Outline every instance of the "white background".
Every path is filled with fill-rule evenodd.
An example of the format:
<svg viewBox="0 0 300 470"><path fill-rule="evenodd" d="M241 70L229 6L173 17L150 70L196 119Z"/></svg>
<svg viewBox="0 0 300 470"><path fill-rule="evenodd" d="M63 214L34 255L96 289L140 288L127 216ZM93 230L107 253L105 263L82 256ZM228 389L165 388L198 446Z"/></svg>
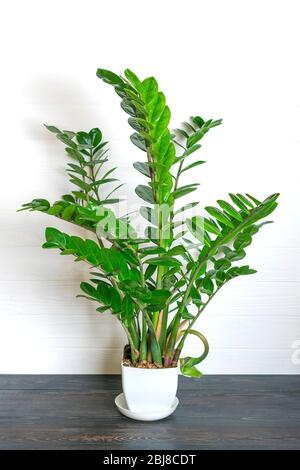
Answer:
<svg viewBox="0 0 300 470"><path fill-rule="evenodd" d="M124 340L123 333L112 317L95 314L95 305L74 297L79 291L79 282L86 277L86 268L66 257L60 257L57 252L41 248L46 224L76 233L76 229L40 213L16 213L17 207L35 197L45 197L53 201L70 189L64 170L65 160L63 146L41 126L43 122L74 130L87 130L98 125L110 143L112 163L118 164L118 176L128 184L122 194L130 194L131 203L135 202L134 187L143 180L132 168L132 163L142 157L129 140L130 129L113 90L95 77L97 67L108 68L120 74L128 66L143 78L152 74L156 76L172 110L172 126L176 127L191 114L224 119L224 125L213 130L203 141L201 157L209 162L193 172L194 180L201 182L198 194L202 206L224 197L229 192L249 192L261 199L273 192L281 192L280 205L273 218L275 224L267 226L257 235L248 251L247 263L258 270L258 274L232 281L213 301L197 326L210 340L211 354L200 369L207 373L300 373L295 347L300 347L300 300L299 183L300 134L299 1L238 0L132 1L54 0L50 2L11 0L1 5L1 98L0 299L0 373L114 373L119 371L119 361ZM190 349L197 353L196 344L190 343Z"/></svg>

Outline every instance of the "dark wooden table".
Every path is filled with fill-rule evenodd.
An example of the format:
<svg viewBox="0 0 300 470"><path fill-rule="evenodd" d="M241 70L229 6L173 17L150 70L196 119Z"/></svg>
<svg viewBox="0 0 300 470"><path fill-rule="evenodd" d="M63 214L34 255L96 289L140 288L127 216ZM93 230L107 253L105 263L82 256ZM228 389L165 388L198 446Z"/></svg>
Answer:
<svg viewBox="0 0 300 470"><path fill-rule="evenodd" d="M180 405L173 416L161 421L144 423L130 420L119 414L114 405L114 399L121 389L120 376L74 375L39 376L1 375L0 380L0 449L134 449L268 449L300 449L300 376L206 376L198 380L180 378L179 397Z"/></svg>

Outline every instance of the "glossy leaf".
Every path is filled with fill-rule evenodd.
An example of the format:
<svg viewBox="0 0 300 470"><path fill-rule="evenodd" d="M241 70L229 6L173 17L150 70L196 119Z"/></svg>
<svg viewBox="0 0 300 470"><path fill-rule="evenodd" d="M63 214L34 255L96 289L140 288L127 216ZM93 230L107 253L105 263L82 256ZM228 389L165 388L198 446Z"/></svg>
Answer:
<svg viewBox="0 0 300 470"><path fill-rule="evenodd" d="M152 189L148 186L142 185L138 185L135 190L136 194L143 200L152 204L154 203L153 193Z"/></svg>

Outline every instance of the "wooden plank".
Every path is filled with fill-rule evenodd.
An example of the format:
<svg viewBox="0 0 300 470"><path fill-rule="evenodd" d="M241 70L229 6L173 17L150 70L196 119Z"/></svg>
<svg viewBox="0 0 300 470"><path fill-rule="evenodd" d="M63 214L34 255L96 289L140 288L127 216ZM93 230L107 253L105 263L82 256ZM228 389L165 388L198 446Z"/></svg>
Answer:
<svg viewBox="0 0 300 470"><path fill-rule="evenodd" d="M297 449L300 444L300 396L299 377L293 376L215 376L205 377L199 380L192 380L181 377L178 395L181 403L173 416L159 422L145 423L132 421L120 415L115 408L113 398L121 389L120 376L1 376L0 381L0 449L174 449Z"/></svg>

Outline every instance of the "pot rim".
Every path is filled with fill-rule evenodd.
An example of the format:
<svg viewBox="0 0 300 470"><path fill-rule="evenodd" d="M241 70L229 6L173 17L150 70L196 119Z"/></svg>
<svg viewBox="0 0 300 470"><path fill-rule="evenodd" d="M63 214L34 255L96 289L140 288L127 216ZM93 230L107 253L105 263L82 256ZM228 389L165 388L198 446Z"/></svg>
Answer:
<svg viewBox="0 0 300 470"><path fill-rule="evenodd" d="M178 371L178 365L176 366L171 367L153 368L134 367L128 366L123 364L123 360L121 363L121 364L122 369L128 369L142 371L151 371L149 372L158 371L167 371L174 370Z"/></svg>

